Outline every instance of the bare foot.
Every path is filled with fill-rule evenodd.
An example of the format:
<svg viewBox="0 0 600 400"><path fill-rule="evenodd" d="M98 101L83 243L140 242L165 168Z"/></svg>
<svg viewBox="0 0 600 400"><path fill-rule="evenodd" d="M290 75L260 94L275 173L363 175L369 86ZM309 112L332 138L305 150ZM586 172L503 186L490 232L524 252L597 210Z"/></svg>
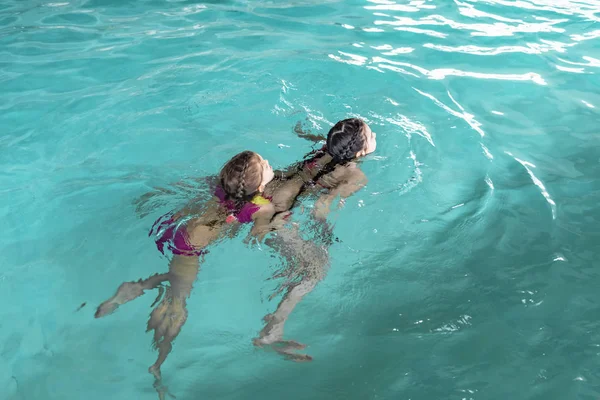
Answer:
<svg viewBox="0 0 600 400"><path fill-rule="evenodd" d="M276 318L273 314L267 314L263 319L267 324L259 334L259 337L253 339L253 344L257 347L270 349L284 356L288 360L299 362L305 362L313 360L311 356L304 354L299 354L294 351L306 349L306 345L292 340L283 340L283 334L282 325L277 323Z"/></svg>
<svg viewBox="0 0 600 400"><path fill-rule="evenodd" d="M277 353L283 355L285 359L297 362L307 362L312 361L312 357L306 354L299 354L294 351L306 349L306 345L299 343L295 341L280 341L274 343L271 345Z"/></svg>
<svg viewBox="0 0 600 400"><path fill-rule="evenodd" d="M118 289L116 294L112 297L101 304L97 309L95 314L95 318L100 318L113 313L120 306L142 295L143 293L143 288L141 282L124 282Z"/></svg>
<svg viewBox="0 0 600 400"><path fill-rule="evenodd" d="M272 346L273 348L279 350L283 351L298 350L302 350L306 348L306 345L298 342L296 341L291 340L287 341L283 340L273 343Z"/></svg>
<svg viewBox="0 0 600 400"><path fill-rule="evenodd" d="M257 340L261 343L267 345L282 341L283 337L283 322L277 319L274 314L266 314L263 318L265 325L259 333Z"/></svg>
<svg viewBox="0 0 600 400"><path fill-rule="evenodd" d="M297 362L307 362L312 361L312 357L306 354L299 354L294 351L306 349L306 345L292 340L281 340L273 342L269 342L263 338L253 338L253 344L257 347L265 347L269 348L273 350L279 354L284 356L285 359Z"/></svg>
<svg viewBox="0 0 600 400"><path fill-rule="evenodd" d="M177 397L169 392L167 387L162 383L162 379L161 375L160 370L152 366L149 371L155 378L153 386L157 393L160 400L166 400L167 395L173 399Z"/></svg>
<svg viewBox="0 0 600 400"><path fill-rule="evenodd" d="M310 355L304 354L287 353L283 352L278 352L283 355L286 360L294 361L295 362L309 362L313 360L313 359Z"/></svg>

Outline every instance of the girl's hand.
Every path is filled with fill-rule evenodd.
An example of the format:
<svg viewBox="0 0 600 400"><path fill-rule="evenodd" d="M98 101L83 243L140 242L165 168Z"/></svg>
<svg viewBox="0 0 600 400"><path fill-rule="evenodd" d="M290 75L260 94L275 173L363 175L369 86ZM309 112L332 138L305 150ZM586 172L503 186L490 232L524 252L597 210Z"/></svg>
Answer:
<svg viewBox="0 0 600 400"><path fill-rule="evenodd" d="M279 213L274 217L269 225L270 226L270 230L277 230L282 228L289 222L289 218L292 214L292 211L287 211L289 212L285 212Z"/></svg>
<svg viewBox="0 0 600 400"><path fill-rule="evenodd" d="M327 196L321 196L315 203L313 214L315 218L322 221L326 220L327 217L330 211L331 203L331 199Z"/></svg>

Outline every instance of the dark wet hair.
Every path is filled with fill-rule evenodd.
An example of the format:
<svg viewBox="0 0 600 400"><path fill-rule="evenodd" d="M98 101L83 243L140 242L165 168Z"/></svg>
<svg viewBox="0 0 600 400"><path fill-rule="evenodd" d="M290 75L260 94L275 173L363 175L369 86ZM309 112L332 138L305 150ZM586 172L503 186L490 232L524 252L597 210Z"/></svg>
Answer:
<svg viewBox="0 0 600 400"><path fill-rule="evenodd" d="M365 122L358 118L349 118L338 122L328 131L325 151L334 158L320 170L312 180L314 184L323 176L333 171L337 165L342 165L355 158L358 152L364 149L367 143L367 139L364 134ZM323 151L317 151L312 159L318 158L323 155Z"/></svg>
<svg viewBox="0 0 600 400"><path fill-rule="evenodd" d="M349 161L356 158L356 154L365 148L367 140L364 133L365 124L363 120L356 118L350 118L338 122L329 130L327 137L327 152L339 162Z"/></svg>
<svg viewBox="0 0 600 400"><path fill-rule="evenodd" d="M228 161L222 169L219 176L220 184L226 195L226 200L232 200L240 207L249 199L257 193L262 180L263 169L260 163L260 158L257 153L249 151L245 151L238 154Z"/></svg>

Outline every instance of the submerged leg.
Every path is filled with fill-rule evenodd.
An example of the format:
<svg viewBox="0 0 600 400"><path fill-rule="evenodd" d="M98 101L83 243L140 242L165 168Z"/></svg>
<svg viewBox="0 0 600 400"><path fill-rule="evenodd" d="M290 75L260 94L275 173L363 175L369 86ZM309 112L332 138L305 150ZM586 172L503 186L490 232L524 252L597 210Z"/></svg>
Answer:
<svg viewBox="0 0 600 400"><path fill-rule="evenodd" d="M264 328L260 331L258 338L254 339L254 344L261 347L265 345L271 346L272 349L283 355L288 359L296 361L309 361L313 359L307 355L294 353L295 350L304 349L305 345L292 341L283 340L284 330L285 323L295 307L304 297L314 289L319 280L306 277L301 282L291 285L284 295L275 312L264 317L266 324Z"/></svg>
<svg viewBox="0 0 600 400"><path fill-rule="evenodd" d="M275 312L264 317L266 325L259 333L259 337L253 340L256 346L269 346L273 349L287 358L296 361L311 361L311 356L293 352L306 346L294 341L283 340L285 323L294 309L303 298L312 291L325 275L328 264L328 254L324 247L318 245L312 241L302 240L297 229L285 229L278 232L276 237L268 241L269 246L279 252L286 260L286 270L278 276L286 276L287 282L282 286L286 291Z"/></svg>
<svg viewBox="0 0 600 400"><path fill-rule="evenodd" d="M147 327L147 331L154 330L153 346L159 353L156 362L149 368L149 372L154 376L155 380L154 386L159 395L159 399L163 399L167 389L162 384L162 380L161 367L164 362L171 351L173 347L172 343L180 332L187 319L187 311L185 298L172 296L172 289L168 286L165 297L157 307L152 311Z"/></svg>
<svg viewBox="0 0 600 400"><path fill-rule="evenodd" d="M166 399L167 389L162 382L161 366L165 361L173 348L173 342L179 334L188 317L187 300L191 293L192 287L200 268L198 257L174 256L169 267L169 286L166 286L164 297L152 312L147 324L147 332L154 330L152 345L158 352L157 360L148 370L155 377L154 387L158 394L160 400Z"/></svg>
<svg viewBox="0 0 600 400"><path fill-rule="evenodd" d="M97 309L95 314L95 318L99 318L110 314L116 311L119 306L135 299L143 294L145 290L149 290L158 287L169 278L169 273L163 274L155 274L144 280L140 280L136 282L126 282L120 285L115 295L101 304Z"/></svg>

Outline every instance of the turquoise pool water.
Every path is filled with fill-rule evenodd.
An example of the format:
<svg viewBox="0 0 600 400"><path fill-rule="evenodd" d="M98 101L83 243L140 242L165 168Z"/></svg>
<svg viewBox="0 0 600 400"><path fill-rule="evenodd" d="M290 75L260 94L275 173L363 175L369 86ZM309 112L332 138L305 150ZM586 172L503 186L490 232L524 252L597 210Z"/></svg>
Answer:
<svg viewBox="0 0 600 400"><path fill-rule="evenodd" d="M165 384L178 399L598 399L600 395L599 216L600 136L598 129L600 46L600 3L594 0L317 1L35 0L6 0L0 3L0 213L0 398L16 400L81 399L156 399L147 367L156 359L144 327L155 295L148 294L104 319L93 319L94 308L113 293L119 283L167 270L167 263L146 233L158 215L183 203L198 190L191 179L216 173L229 156L247 148L258 151L280 168L302 158L311 146L292 132L296 123L323 134L336 121L350 115L364 117L378 134L378 151L361 164L370 184L333 215L337 241L330 249L332 267L326 279L298 306L287 325L286 336L307 344L313 363L292 363L251 346L264 316L278 301L267 301L277 263L267 248L248 247L240 238L221 244L208 255L189 303L189 319L163 369ZM157 187L168 188L141 211L136 209L136 199ZM181 180L193 183L188 190L170 184Z"/></svg>

